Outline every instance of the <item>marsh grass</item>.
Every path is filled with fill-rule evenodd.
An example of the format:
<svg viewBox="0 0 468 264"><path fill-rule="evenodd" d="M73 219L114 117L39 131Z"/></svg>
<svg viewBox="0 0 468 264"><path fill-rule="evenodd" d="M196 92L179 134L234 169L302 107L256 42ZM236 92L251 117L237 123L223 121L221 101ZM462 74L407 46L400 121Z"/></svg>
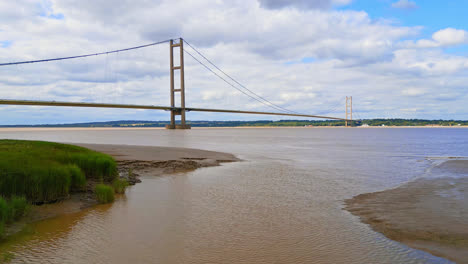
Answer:
<svg viewBox="0 0 468 264"><path fill-rule="evenodd" d="M112 182L117 177L117 168L115 160L111 156L76 146L49 142L35 141L9 140L0 140L0 195L6 198L18 196L23 196L29 201L36 204L55 201L68 196L70 191L82 190L86 184L86 179L92 179L98 181Z"/></svg>
<svg viewBox="0 0 468 264"><path fill-rule="evenodd" d="M97 200L101 203L110 203L114 201L114 191L113 187L110 186L105 184L99 184L95 186L95 192Z"/></svg>
<svg viewBox="0 0 468 264"><path fill-rule="evenodd" d="M0 237L2 237L4 233L5 225L13 222L19 220L23 216L24 216L28 209L29 205L25 197L13 197L8 200L0 197Z"/></svg>
<svg viewBox="0 0 468 264"><path fill-rule="evenodd" d="M128 181L125 179L118 179L120 178L116 179L112 182L112 186L114 190L114 192L120 194L124 194L125 192L125 190L129 185Z"/></svg>
<svg viewBox="0 0 468 264"><path fill-rule="evenodd" d="M16 256L12 253L8 252L5 253L4 252L0 260L0 263L10 263L15 257Z"/></svg>

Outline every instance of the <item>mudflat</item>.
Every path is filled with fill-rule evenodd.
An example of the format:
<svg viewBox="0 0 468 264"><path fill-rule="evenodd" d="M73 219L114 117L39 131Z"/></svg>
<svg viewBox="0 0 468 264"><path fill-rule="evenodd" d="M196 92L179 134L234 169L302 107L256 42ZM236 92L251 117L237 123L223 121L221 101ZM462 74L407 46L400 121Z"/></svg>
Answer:
<svg viewBox="0 0 468 264"><path fill-rule="evenodd" d="M380 232L389 238L403 243L411 247L423 250L435 255L460 263L468 263L468 176L468 160L450 160L433 169L450 172L462 177L421 178L393 189L372 193L362 194L345 201L345 209L357 216L365 223L369 224L375 231Z"/></svg>
<svg viewBox="0 0 468 264"><path fill-rule="evenodd" d="M202 167L217 166L224 162L232 162L240 160L231 154L204 150L185 148L162 147L144 146L118 145L81 144L74 144L76 145L111 155L115 158L118 164L118 169L121 177L126 175L130 169L135 176L142 174L156 176L166 173L170 173L186 171L196 169ZM133 179L128 180L133 181Z"/></svg>
<svg viewBox="0 0 468 264"><path fill-rule="evenodd" d="M184 148L166 147L144 146L122 145L89 144L83 144L69 143L71 144L80 146L100 152L108 154L114 157L117 161L128 160L153 161L183 160L191 159L198 160L210 159L221 161L236 161L240 160L231 154L219 152L196 149Z"/></svg>

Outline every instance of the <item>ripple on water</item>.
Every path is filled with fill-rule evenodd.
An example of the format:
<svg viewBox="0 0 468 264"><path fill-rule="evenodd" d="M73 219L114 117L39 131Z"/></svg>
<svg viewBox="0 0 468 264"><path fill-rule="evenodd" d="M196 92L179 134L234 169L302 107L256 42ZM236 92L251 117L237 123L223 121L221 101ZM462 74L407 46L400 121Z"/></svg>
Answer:
<svg viewBox="0 0 468 264"><path fill-rule="evenodd" d="M55 131L36 133L0 133L2 137L53 140L57 138L70 142L100 142L110 144L169 145L207 149L235 153L249 161L226 164L220 167L204 168L192 172L156 178L148 177L128 190L126 198L117 200L113 205L96 207L82 212L40 222L34 225L35 234L13 246L17 258L12 263L273 263L443 263L447 261L388 239L361 223L358 218L341 209L343 200L359 194L390 188L424 174L426 163L416 161L425 156L443 156L450 152L455 156L468 156L465 131L453 130L448 137L440 130L401 130L305 129L219 130L213 129L169 133L163 130L131 131ZM449 150L433 138L442 138L453 143Z"/></svg>

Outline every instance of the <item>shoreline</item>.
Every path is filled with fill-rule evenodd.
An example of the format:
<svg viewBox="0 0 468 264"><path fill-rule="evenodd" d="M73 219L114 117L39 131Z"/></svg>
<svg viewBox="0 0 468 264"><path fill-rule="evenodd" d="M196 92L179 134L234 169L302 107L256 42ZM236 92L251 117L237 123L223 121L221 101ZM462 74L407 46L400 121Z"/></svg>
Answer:
<svg viewBox="0 0 468 264"><path fill-rule="evenodd" d="M375 231L381 233L390 239L403 243L410 247L425 251L437 256L445 258L458 263L468 263L468 205L467 201L468 187L468 177L453 178L447 177L439 178L421 178L404 184L395 188L377 192L360 194L344 201L344 209L356 216L364 223L368 225ZM435 168L445 171L451 171L466 175L468 171L468 161L451 160Z"/></svg>
<svg viewBox="0 0 468 264"><path fill-rule="evenodd" d="M91 130L98 131L121 130L167 130L163 127L0 127L0 132L4 132L29 131L82 131ZM290 128L299 129L334 129L347 128L343 126L314 126L310 127L298 126L244 126L242 127L192 127L191 130L202 130L206 129L210 130L215 129L292 129ZM359 126L361 127L349 127L355 129L388 129L409 128L422 129L420 128L441 129L445 128L452 129L468 129L468 126L384 126L386 127L378 126L373 126L365 127ZM186 131L184 130L175 130L178 131Z"/></svg>
<svg viewBox="0 0 468 264"><path fill-rule="evenodd" d="M113 156L117 163L120 178L126 178L130 169L133 179L129 179L131 186L142 181L138 179L140 175L145 175L157 177L172 173L193 171L198 168L206 167L219 166L225 162L235 162L241 160L231 154L197 149L184 148L156 147L124 145L84 144L78 143L66 143L73 145L84 147L95 151L104 153ZM6 231L5 241L18 234L29 224L67 214L75 213L92 207L99 204L94 198L92 193L85 191L71 194L69 198L55 203L45 204L37 206L32 206L31 211L23 219L9 227Z"/></svg>

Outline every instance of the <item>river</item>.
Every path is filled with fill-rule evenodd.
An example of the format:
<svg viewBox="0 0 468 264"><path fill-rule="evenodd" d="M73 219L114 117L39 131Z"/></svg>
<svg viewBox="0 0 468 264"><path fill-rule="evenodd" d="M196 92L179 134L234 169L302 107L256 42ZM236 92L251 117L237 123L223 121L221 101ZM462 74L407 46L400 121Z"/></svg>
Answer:
<svg viewBox="0 0 468 264"><path fill-rule="evenodd" d="M143 177L143 182L129 188L126 194L111 205L101 205L76 213L38 222L30 226L28 232L2 245L16 256L11 263L450 263L448 261L388 239L361 222L359 218L342 209L344 200L359 194L388 189L424 176L433 163L433 157L468 157L467 129L459 128L313 128L233 129L216 129L169 130L155 129L0 129L0 138L44 140L73 143L120 144L197 148L232 153L244 161L224 164L218 167L202 168L191 172L166 175L162 177Z"/></svg>

